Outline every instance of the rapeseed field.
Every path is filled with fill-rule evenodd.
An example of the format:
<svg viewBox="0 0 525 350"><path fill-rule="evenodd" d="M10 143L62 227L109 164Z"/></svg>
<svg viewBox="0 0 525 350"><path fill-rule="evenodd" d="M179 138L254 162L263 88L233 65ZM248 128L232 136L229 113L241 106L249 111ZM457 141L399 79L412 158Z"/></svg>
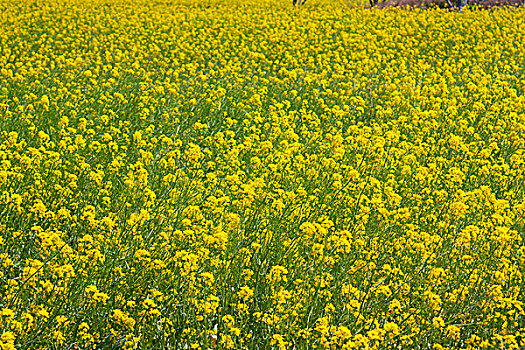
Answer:
<svg viewBox="0 0 525 350"><path fill-rule="evenodd" d="M525 18L523 9L466 10L462 13L439 10L365 9L338 1L310 0L297 9L287 0L237 0L5 0L0 5L0 349L525 349L525 96Z"/></svg>

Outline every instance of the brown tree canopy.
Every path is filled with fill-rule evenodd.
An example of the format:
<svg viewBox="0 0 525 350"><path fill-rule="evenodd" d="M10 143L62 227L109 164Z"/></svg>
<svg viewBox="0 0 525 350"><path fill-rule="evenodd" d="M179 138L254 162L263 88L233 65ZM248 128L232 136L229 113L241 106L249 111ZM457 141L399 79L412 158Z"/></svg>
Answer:
<svg viewBox="0 0 525 350"><path fill-rule="evenodd" d="M435 6L445 8L461 9L468 4L474 4L486 9L499 6L525 6L525 0L469 0L462 3L461 0L387 0L383 1L375 0L371 0L371 6L377 6L378 8L395 7L426 7Z"/></svg>

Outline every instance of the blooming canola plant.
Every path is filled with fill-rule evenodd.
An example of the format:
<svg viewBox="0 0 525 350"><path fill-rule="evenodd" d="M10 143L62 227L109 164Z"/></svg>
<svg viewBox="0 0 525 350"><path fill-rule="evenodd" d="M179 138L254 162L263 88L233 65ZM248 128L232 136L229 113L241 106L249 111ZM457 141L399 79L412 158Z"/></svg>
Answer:
<svg viewBox="0 0 525 350"><path fill-rule="evenodd" d="M6 0L0 8L0 349L517 349L525 347L524 267L525 105L525 38L523 9L467 10L461 13L436 10L365 9L333 1L311 0L299 8L276 0L156 0L78 0L24 1Z"/></svg>

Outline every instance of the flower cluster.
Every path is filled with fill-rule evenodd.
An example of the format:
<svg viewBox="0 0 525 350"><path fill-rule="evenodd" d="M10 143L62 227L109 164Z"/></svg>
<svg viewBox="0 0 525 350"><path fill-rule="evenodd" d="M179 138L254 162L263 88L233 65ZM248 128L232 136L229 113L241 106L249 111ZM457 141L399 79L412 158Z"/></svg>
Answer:
<svg viewBox="0 0 525 350"><path fill-rule="evenodd" d="M525 347L525 223L525 36L522 8L454 13L441 10L367 10L328 0L310 0L300 8L278 0L114 0L7 1L0 5L0 315L0 349L411 349L516 349Z"/></svg>

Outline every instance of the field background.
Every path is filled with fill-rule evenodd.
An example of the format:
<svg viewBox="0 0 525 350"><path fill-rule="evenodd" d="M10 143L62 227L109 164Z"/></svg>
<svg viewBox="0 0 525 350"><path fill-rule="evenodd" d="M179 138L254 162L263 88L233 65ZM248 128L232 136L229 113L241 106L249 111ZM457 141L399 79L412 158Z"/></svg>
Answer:
<svg viewBox="0 0 525 350"><path fill-rule="evenodd" d="M196 1L10 0L0 3L0 349L479 349L525 349L525 322L523 278L525 259L524 235L525 137L525 22L523 9L467 10L461 13L438 10L365 9L342 2L311 0L296 10L289 1Z"/></svg>

